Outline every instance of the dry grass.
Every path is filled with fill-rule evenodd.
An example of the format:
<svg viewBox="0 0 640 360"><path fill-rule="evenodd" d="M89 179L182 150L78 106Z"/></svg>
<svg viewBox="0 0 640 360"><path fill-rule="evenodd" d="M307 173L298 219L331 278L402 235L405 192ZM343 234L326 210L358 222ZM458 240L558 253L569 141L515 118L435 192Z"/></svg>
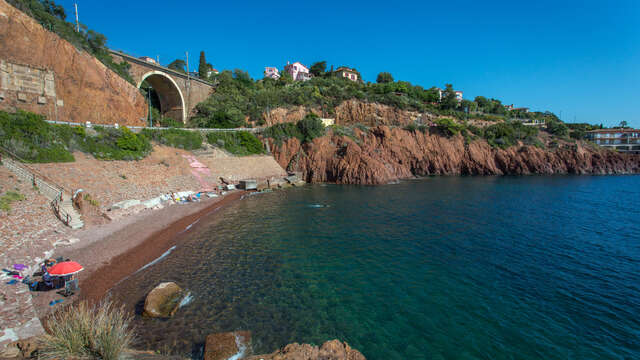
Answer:
<svg viewBox="0 0 640 360"><path fill-rule="evenodd" d="M77 304L65 307L53 314L47 323L47 334L40 352L40 358L47 359L93 359L116 360L124 350L130 346L135 338L131 324L131 317L123 307L118 307L109 302L104 303L94 306L88 305L85 301Z"/></svg>

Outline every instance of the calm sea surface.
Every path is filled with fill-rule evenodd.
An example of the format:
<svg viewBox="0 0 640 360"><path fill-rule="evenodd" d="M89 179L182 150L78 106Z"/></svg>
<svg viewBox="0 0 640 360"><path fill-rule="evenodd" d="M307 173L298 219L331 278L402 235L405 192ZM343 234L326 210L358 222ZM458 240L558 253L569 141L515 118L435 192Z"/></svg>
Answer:
<svg viewBox="0 0 640 360"><path fill-rule="evenodd" d="M255 353L268 353L290 342L320 343L337 337L363 352L367 359L640 359L640 176L596 177L440 177L376 187L317 185L249 197L204 220L183 234L180 244L166 258L140 271L112 290L112 297L134 308L155 285L162 281L174 281L191 292L193 299L170 320L147 320L136 317L141 347L197 354L207 334L237 330L252 330Z"/></svg>

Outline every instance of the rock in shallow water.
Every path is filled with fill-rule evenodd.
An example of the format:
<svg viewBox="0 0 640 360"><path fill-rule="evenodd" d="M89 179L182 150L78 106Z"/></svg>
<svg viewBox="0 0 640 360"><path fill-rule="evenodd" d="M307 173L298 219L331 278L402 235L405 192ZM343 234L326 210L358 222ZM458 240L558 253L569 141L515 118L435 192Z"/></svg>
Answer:
<svg viewBox="0 0 640 360"><path fill-rule="evenodd" d="M338 340L332 340L324 343L320 348L307 344L300 344L296 343L290 344L279 350L271 354L254 356L247 358L247 360L367 360L358 350L353 349L345 342L341 342Z"/></svg>
<svg viewBox="0 0 640 360"><path fill-rule="evenodd" d="M243 359L246 354L245 352L250 348L251 333L248 331L239 331L235 332L219 333L207 335L205 349L204 360L226 360L238 354L237 359Z"/></svg>
<svg viewBox="0 0 640 360"><path fill-rule="evenodd" d="M178 308L183 296L183 291L175 282L164 282L155 287L147 296L145 300L144 311L143 315L146 316L156 318L164 318L173 316Z"/></svg>

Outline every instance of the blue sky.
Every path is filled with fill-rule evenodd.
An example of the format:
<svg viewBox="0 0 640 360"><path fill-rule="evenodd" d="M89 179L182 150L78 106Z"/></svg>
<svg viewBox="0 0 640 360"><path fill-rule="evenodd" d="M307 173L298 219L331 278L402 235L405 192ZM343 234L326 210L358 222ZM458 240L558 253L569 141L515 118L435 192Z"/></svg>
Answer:
<svg viewBox="0 0 640 360"><path fill-rule="evenodd" d="M255 78L261 77L264 66L284 66L288 60L309 64L324 59L330 64L356 67L367 81L374 81L379 72L388 71L397 79L428 87L451 83L469 99L482 95L536 110L551 110L568 122L603 123L610 126L625 120L632 126L640 127L640 0L591 1L410 1L277 1L273 2L255 1L109 1L77 0L81 22L106 35L110 47L138 56L159 56L162 64L184 57L185 50L189 52L191 69L196 69L200 50L204 50L208 61L220 70L239 68L247 71ZM73 0L58 0L72 17Z"/></svg>

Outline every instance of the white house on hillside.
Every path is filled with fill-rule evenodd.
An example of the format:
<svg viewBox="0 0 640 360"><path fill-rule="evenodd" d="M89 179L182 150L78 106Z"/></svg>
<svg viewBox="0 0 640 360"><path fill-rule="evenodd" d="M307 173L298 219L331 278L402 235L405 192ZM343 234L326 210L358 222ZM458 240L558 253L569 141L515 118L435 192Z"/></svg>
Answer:
<svg viewBox="0 0 640 360"><path fill-rule="evenodd" d="M279 70L275 67L265 67L264 73L264 77L267 78L271 78L275 80L277 80L281 77L279 73Z"/></svg>
<svg viewBox="0 0 640 360"><path fill-rule="evenodd" d="M460 103L463 99L463 91L458 91L454 90L456 96L456 100ZM439 96L439 100L441 101L443 97L444 90L439 88L435 88L438 92Z"/></svg>
<svg viewBox="0 0 640 360"><path fill-rule="evenodd" d="M289 63L289 61L285 67L285 71L290 74L295 81L303 81L310 80L311 76L308 68L299 62Z"/></svg>

